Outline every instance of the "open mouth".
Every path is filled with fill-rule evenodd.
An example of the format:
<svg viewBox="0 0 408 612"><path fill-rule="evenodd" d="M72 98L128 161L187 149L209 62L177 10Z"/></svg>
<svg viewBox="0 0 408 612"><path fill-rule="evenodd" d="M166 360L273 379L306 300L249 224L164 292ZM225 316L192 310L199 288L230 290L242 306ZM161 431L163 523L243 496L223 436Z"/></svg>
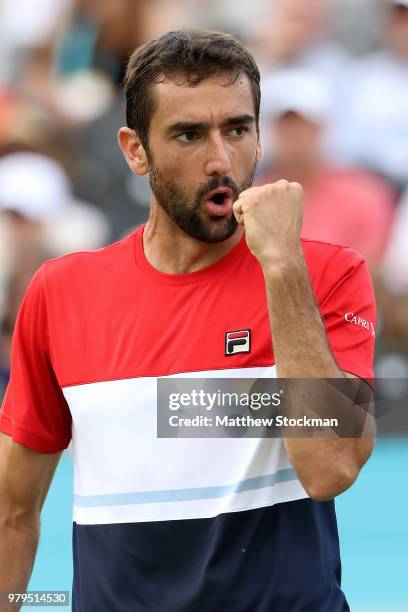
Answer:
<svg viewBox="0 0 408 612"><path fill-rule="evenodd" d="M205 203L207 210L212 217L223 217L229 215L232 211L233 197L233 193L231 189L225 187L215 190L208 195Z"/></svg>
<svg viewBox="0 0 408 612"><path fill-rule="evenodd" d="M223 204L226 198L226 193L221 193L218 193L211 198L209 199L216 204Z"/></svg>
<svg viewBox="0 0 408 612"><path fill-rule="evenodd" d="M222 205L224 204L226 200L232 199L233 193L232 195L232 190L228 188L220 188L216 190L215 190L211 193L207 199L207 201L213 202L214 204L218 205Z"/></svg>

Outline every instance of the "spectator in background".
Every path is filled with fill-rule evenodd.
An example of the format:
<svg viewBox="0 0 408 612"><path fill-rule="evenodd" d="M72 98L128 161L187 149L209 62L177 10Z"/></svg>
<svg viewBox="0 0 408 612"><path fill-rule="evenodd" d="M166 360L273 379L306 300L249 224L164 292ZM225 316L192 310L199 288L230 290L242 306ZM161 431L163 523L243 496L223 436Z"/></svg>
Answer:
<svg viewBox="0 0 408 612"><path fill-rule="evenodd" d="M73 0L35 0L35 3L31 0L0 0L0 51L2 60L0 66L0 84L6 84L10 85L20 78L32 50L43 47L45 42L56 28L72 1ZM41 74L37 71L36 78L41 78Z"/></svg>
<svg viewBox="0 0 408 612"><path fill-rule="evenodd" d="M108 217L115 239L131 224L143 222L147 215L150 193L147 178L134 177L125 163L116 142L117 131L124 121L124 100L119 86L130 51L144 42L149 30L149 13L156 3L149 0L118 0L114 2L107 0L76 0L70 18L65 24L54 44L56 69L55 100L57 108L66 121L72 122L71 136L76 155L72 170L76 194L82 199L96 202Z"/></svg>
<svg viewBox="0 0 408 612"><path fill-rule="evenodd" d="M69 179L59 164L50 158L29 152L19 152L0 158L0 399L4 390L8 377L9 359L11 339L18 310L27 286L32 276L45 259L78 250L94 249L104 245L109 239L109 228L103 214L97 209L87 204L73 200Z"/></svg>
<svg viewBox="0 0 408 612"><path fill-rule="evenodd" d="M321 144L327 122L330 117L330 93L326 82L311 72L295 70L277 73L264 90L264 111L269 117L273 143L271 165L261 177L261 182L272 182L278 179L301 182L304 190L305 201L302 237L335 243L352 247L363 255L374 272L381 259L387 240L393 213L394 194L388 185L378 178L361 171L343 169L327 164L323 156Z"/></svg>
<svg viewBox="0 0 408 612"><path fill-rule="evenodd" d="M268 12L254 42L263 67L263 90L271 89L275 82L275 76L281 72L285 74L288 69L306 70L314 73L324 80L332 98L332 112L326 120L324 139L325 153L332 161L337 161L339 136L338 127L342 109L337 107L337 101L344 86L344 81L350 62L349 53L332 37L332 16L330 12L333 4L328 0L277 0L268 4Z"/></svg>
<svg viewBox="0 0 408 612"><path fill-rule="evenodd" d="M50 0L41 0L39 23L29 39L21 34L16 40L23 39L21 58L17 70L12 70L17 79L5 84L3 94L0 88L0 155L23 147L47 154L61 161L70 174L75 195L82 200L95 202L109 219L113 239L121 235L131 223L145 221L150 194L148 181L143 178L134 178L125 163L116 142L116 133L124 121L124 104L119 85L129 52L142 43L148 34L151 0L116 0L58 0L53 15L46 19L45 5L49 6ZM3 27L17 28L21 14L18 2L14 10L8 0Z"/></svg>
<svg viewBox="0 0 408 612"><path fill-rule="evenodd" d="M20 89L31 97L46 104L68 125L90 121L106 112L114 102L118 92L115 87L120 85L129 54L134 47L144 42L145 18L148 12L148 0L65 0L58 0L60 11L56 18L48 21L54 25L47 30L43 28L42 35L35 38L27 51L19 75ZM53 0L40 0L43 4Z"/></svg>
<svg viewBox="0 0 408 612"><path fill-rule="evenodd" d="M380 304L382 308L384 333L392 344L407 353L408 341L408 190L406 190L398 207L390 236L389 244L385 253L381 269L382 290Z"/></svg>
<svg viewBox="0 0 408 612"><path fill-rule="evenodd" d="M47 109L14 92L4 92L0 99L0 156L19 150L35 150L44 154L48 153L53 157L66 157L66 142L62 135L56 122Z"/></svg>
<svg viewBox="0 0 408 612"><path fill-rule="evenodd" d="M276 0L267 4L268 10L258 29L254 43L259 54L265 72L291 67L306 68L312 70L336 85L340 74L348 63L349 56L343 47L332 39L330 29L330 0Z"/></svg>
<svg viewBox="0 0 408 612"><path fill-rule="evenodd" d="M342 145L344 159L348 162L369 168L388 177L400 188L408 182L408 0L382 0L385 4L384 47L356 62L348 78L343 98L342 129Z"/></svg>

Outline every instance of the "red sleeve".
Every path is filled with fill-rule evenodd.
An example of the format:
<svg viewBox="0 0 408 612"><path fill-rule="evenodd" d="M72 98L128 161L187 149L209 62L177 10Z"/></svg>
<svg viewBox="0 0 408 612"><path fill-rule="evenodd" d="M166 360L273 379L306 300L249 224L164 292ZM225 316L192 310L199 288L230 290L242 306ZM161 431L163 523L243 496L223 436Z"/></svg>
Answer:
<svg viewBox="0 0 408 612"><path fill-rule="evenodd" d="M338 251L330 258L326 265L317 291L321 314L325 324L331 349L339 368L364 379L374 379L373 367L376 318L376 311L374 294L371 279L365 262L356 252L351 249L339 247Z"/></svg>
<svg viewBox="0 0 408 612"><path fill-rule="evenodd" d="M9 435L17 442L39 452L48 453L58 452L67 447L71 438L71 417L69 409L53 370L49 351L46 304L45 300L43 271L41 267L33 278L28 288L19 312L13 337L10 380L0 412L0 431Z"/></svg>

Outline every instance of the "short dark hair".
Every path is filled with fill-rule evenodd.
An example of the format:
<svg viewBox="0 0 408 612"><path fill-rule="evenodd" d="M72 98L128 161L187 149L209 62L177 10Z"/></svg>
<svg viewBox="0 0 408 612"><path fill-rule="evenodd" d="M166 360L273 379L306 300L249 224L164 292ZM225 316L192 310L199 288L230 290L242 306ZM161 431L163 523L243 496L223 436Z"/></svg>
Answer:
<svg viewBox="0 0 408 612"><path fill-rule="evenodd" d="M240 41L228 34L216 32L194 30L167 32L159 38L151 41L135 50L131 56L127 68L124 81L126 100L126 124L137 133L143 145L147 149L150 121L155 109L155 102L152 92L152 85L163 81L170 75L182 75L190 86L196 85L208 77L224 74L230 74L233 81L237 79L240 73L245 73L249 78L253 94L257 129L259 124L260 100L260 73L253 56Z"/></svg>

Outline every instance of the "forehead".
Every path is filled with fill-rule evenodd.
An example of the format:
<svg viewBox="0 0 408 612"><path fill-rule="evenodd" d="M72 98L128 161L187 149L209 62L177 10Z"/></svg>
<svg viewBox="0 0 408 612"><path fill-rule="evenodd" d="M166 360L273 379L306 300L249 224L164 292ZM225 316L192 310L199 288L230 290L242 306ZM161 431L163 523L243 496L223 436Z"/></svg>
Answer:
<svg viewBox="0 0 408 612"><path fill-rule="evenodd" d="M220 75L207 78L196 85L189 85L185 77L170 78L153 86L153 93L156 109L152 117L151 126L158 125L166 126L174 122L183 121L199 122L203 121L213 123L224 120L231 116L244 114L255 115L255 104L249 77L245 74L239 74L236 79L230 75Z"/></svg>

